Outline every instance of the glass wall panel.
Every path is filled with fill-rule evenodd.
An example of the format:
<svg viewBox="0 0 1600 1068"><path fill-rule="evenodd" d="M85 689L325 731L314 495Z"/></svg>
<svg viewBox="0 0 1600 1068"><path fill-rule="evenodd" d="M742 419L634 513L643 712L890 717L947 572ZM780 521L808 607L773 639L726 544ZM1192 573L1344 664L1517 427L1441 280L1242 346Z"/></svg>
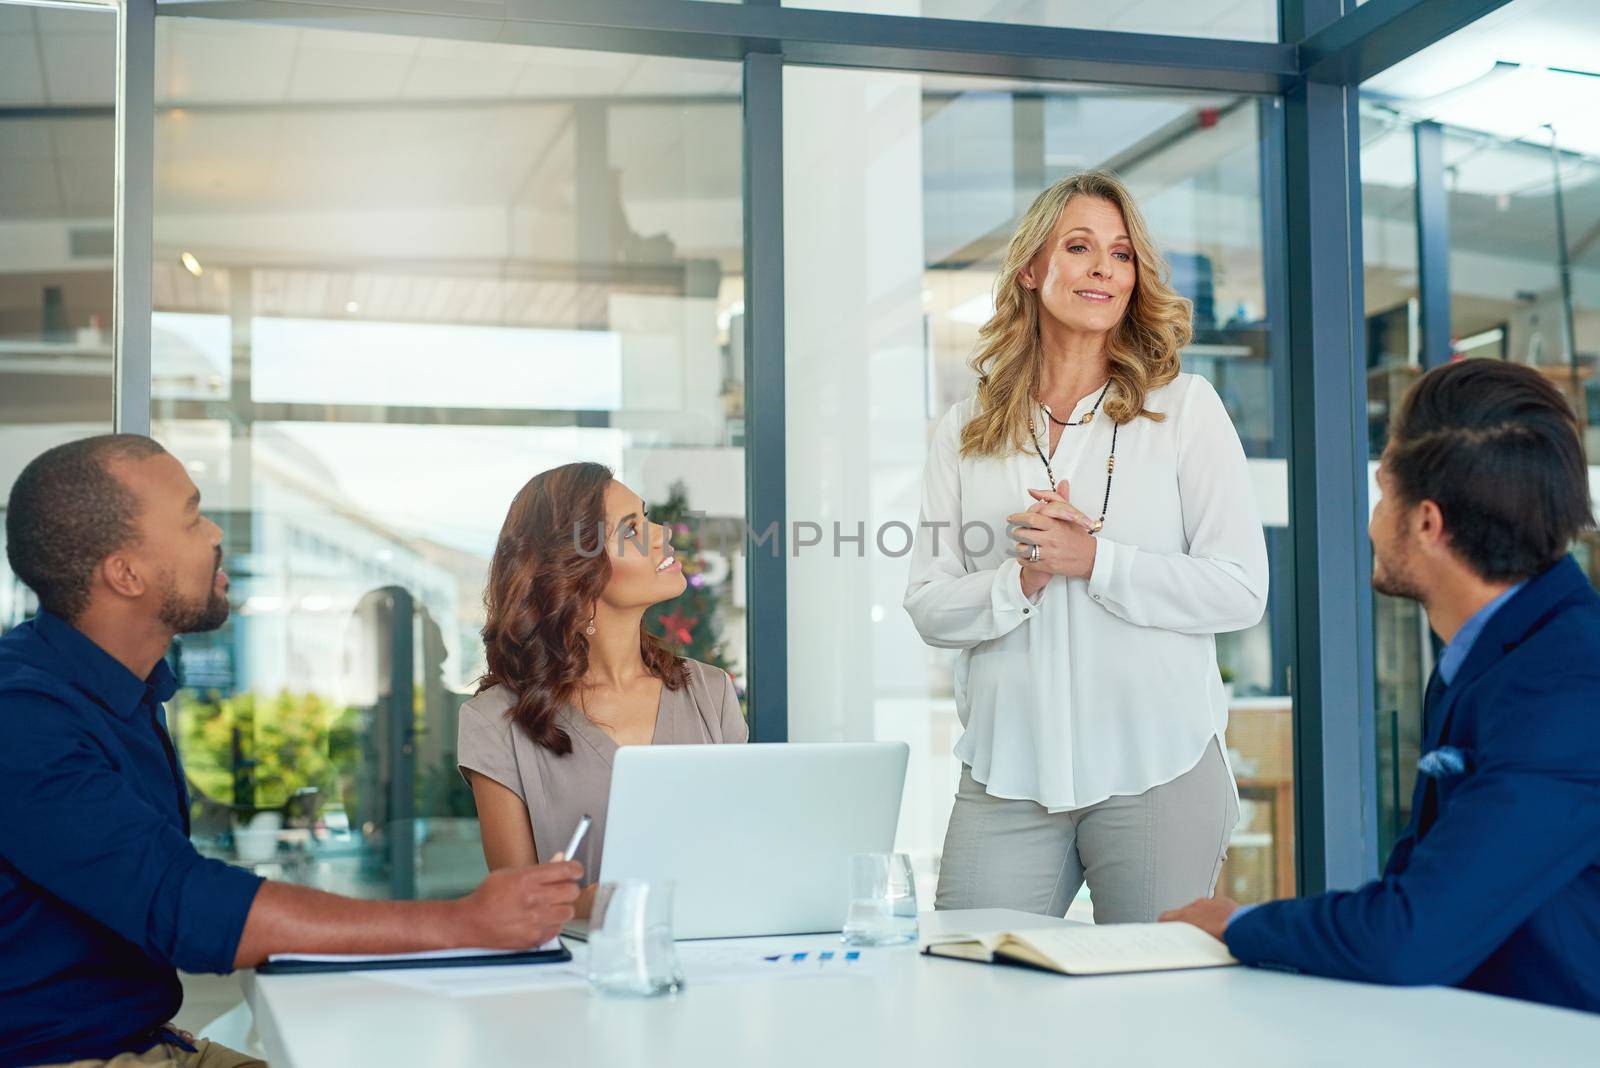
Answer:
<svg viewBox="0 0 1600 1068"><path fill-rule="evenodd" d="M1016 221L1039 191L1074 168L1113 167L1130 184L1174 268L1175 284L1194 302L1196 335L1183 364L1216 384L1247 448L1274 569L1271 609L1259 627L1218 638L1219 661L1233 692L1229 747L1245 806L1220 887L1247 902L1294 893L1291 713L1287 673L1293 650L1287 507L1285 382L1268 331L1261 180L1264 103L1250 99L793 67L785 72L788 508L791 524L816 523L821 542L790 554L790 739L901 739L911 744L911 765L900 829L900 847L914 856L925 901L929 902L960 768L951 752L960 733L954 693L955 653L925 646L901 606L908 577L902 525L915 528L929 432L947 409L974 389L967 361L991 309L995 272Z"/></svg>
<svg viewBox="0 0 1600 1068"><path fill-rule="evenodd" d="M1366 320L1369 499L1377 501L1376 464L1387 442L1389 423L1402 396L1422 373L1416 215L1416 157L1413 124L1386 108L1368 103L1361 119L1361 152L1364 277ZM1417 602L1373 593L1376 687L1375 694L1380 856L1386 856L1404 822L1419 753L1422 696L1434 653L1425 618Z"/></svg>
<svg viewBox="0 0 1600 1068"><path fill-rule="evenodd" d="M692 585L674 622L689 656L722 662L744 684L743 571L712 542L743 520L742 241L740 66L192 19L159 22L153 416L156 436L187 463L225 534L237 610L223 631L184 639L178 658L184 685L169 714L197 796L195 835L202 848L277 876L362 896L442 896L470 889L484 872L472 800L455 767L456 717L484 668L480 634L487 563L511 497L535 473L574 460L602 461L660 512L677 510L677 540Z"/></svg>
<svg viewBox="0 0 1600 1068"><path fill-rule="evenodd" d="M1149 0L1128 4L1063 3L1058 0L824 0L782 0L786 6L928 18L951 19L1135 33L1234 40L1275 41L1279 39L1278 3L1274 0L1204 0L1198 3L1175 0Z"/></svg>
<svg viewBox="0 0 1600 1068"><path fill-rule="evenodd" d="M1452 359L1507 359L1536 367L1572 400L1583 428L1594 494L1600 500L1600 186L1600 137L1592 117L1600 106L1600 71L1593 58L1600 27L1582 0L1515 1L1363 85L1362 189L1372 460L1375 464L1386 439L1386 425L1404 391L1419 375L1416 189L1420 182L1444 199ZM1418 605L1377 595L1375 599L1380 830L1383 857L1408 818L1420 747L1422 697L1439 645ZM1443 169L1417 173L1413 129L1424 120L1443 126ZM1592 534L1573 548L1593 580L1600 579L1600 554ZM1563 287L1563 235L1569 286ZM1375 480L1369 480L1372 504L1378 499Z"/></svg>
<svg viewBox="0 0 1600 1068"><path fill-rule="evenodd" d="M1569 395L1584 422L1586 443L1591 455L1600 455L1600 389L1594 374L1600 343L1600 279L1595 270L1595 249L1600 221L1600 137L1591 153L1562 147L1560 131L1532 139L1540 143L1510 142L1471 130L1449 128L1445 140L1445 177L1450 231L1451 323L1455 356L1510 359L1536 367ZM1558 196L1566 217L1567 266L1572 285L1570 305L1562 286L1561 246L1558 237Z"/></svg>
<svg viewBox="0 0 1600 1068"><path fill-rule="evenodd" d="M117 19L114 8L51 8L0 3L0 520L13 483L21 468L40 451L74 438L110 431L112 424L112 226L114 195L114 84ZM11 573L3 555L4 533L0 522L0 632L33 612L33 598Z"/></svg>

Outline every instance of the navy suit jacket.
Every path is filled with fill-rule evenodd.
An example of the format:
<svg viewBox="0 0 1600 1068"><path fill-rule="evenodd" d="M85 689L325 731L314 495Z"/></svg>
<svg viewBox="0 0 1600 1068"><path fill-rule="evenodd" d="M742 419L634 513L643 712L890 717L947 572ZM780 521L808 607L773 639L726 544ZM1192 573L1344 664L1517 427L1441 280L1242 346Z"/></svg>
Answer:
<svg viewBox="0 0 1600 1068"><path fill-rule="evenodd" d="M1570 556L1530 581L1491 617L1458 672L1425 716L1423 752L1454 749L1460 756L1434 775L1418 774L1410 819L1380 879L1355 890L1265 904L1237 917L1225 933L1229 949L1241 961L1339 978L1396 984L1447 984L1600 1013L1600 599Z"/></svg>

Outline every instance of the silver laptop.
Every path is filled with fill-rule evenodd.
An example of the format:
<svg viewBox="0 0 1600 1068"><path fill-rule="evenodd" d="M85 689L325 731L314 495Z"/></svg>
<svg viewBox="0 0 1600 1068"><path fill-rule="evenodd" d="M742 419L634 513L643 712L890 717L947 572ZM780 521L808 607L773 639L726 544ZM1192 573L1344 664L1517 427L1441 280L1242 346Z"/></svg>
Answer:
<svg viewBox="0 0 1600 1068"><path fill-rule="evenodd" d="M627 879L674 882L674 934L679 940L839 931L848 905L850 855L892 850L909 752L905 742L629 746L615 756L599 880L603 882ZM587 923L569 924L565 934L586 938Z"/></svg>

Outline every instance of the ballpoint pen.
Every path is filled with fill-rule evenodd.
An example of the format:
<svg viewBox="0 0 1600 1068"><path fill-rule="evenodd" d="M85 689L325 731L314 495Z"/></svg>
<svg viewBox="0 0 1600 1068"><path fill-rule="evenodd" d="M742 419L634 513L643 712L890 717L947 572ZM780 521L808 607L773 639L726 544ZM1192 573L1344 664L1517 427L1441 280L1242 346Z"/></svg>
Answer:
<svg viewBox="0 0 1600 1068"><path fill-rule="evenodd" d="M593 822L591 816L585 814L580 819L572 835L566 848L556 859L562 860L571 860L574 854Z"/></svg>

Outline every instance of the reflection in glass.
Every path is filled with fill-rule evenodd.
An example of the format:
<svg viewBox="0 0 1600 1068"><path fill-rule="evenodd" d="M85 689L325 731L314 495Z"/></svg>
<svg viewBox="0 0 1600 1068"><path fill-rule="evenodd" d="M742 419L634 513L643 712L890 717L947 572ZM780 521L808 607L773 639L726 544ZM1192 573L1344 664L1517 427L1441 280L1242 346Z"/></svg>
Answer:
<svg viewBox="0 0 1600 1068"><path fill-rule="evenodd" d="M607 464L655 505L676 507L680 555L697 586L685 653L710 661L715 646L742 683L744 654L742 572L715 540L743 518L740 80L739 66L202 20L161 19L159 35L153 408L155 435L186 463L225 533L237 608L223 631L185 639L178 657L185 685L171 715L205 817L194 824L202 849L236 860L260 813L283 813L276 849L254 864L261 872L360 896L439 897L467 891L484 872L474 808L454 761L459 710L482 670L483 581L506 506L534 473L580 458Z"/></svg>
<svg viewBox="0 0 1600 1068"><path fill-rule="evenodd" d="M0 519L13 482L23 466L43 450L72 439L109 431L112 423L112 225L114 182L114 85L116 17L113 8L50 8L0 3ZM11 574L3 556L4 534L0 529L0 631L23 620L34 608L32 596Z"/></svg>
<svg viewBox="0 0 1600 1068"><path fill-rule="evenodd" d="M1273 563L1273 593L1267 619L1249 631L1218 637L1218 656L1234 694L1228 739L1245 809L1219 888L1244 901L1293 894L1292 724L1287 675L1293 652L1292 591L1288 578L1286 384L1268 331L1260 182L1263 104L1253 99L792 67L785 71L788 508L791 522L814 521L823 531L821 545L789 559L790 663L790 737L795 740L900 739L913 749L896 849L911 854L924 900L930 899L957 779L954 653L925 646L900 607L908 573L896 524L916 525L927 437L940 415L974 388L968 360L991 307L995 270L1018 217L1042 188L1074 168L1110 166L1130 185L1175 270L1175 284L1195 303L1195 343L1184 352L1184 367L1214 382L1246 444ZM839 114L865 115L864 121L841 128Z"/></svg>
<svg viewBox="0 0 1600 1068"><path fill-rule="evenodd" d="M1370 457L1375 464L1386 441L1387 424L1406 389L1420 376L1416 196L1418 181L1435 183L1447 210L1451 358L1509 359L1538 368L1574 402L1592 462L1600 457L1600 217L1600 143L1587 120L1596 102L1594 78L1563 69L1588 63L1582 40L1551 35L1536 5L1510 5L1492 33L1487 26L1470 27L1441 44L1431 67L1421 58L1399 65L1363 87L1362 160ZM1420 746L1422 693L1440 647L1418 604L1376 595L1375 610L1380 859L1409 818ZM1415 126L1425 120L1442 124L1444 173L1418 174L1415 161ZM1600 578L1600 544L1589 534L1573 550L1593 579ZM1571 298L1562 284L1564 245ZM1600 489L1600 465L1591 464L1591 481ZM1372 504L1377 502L1377 481L1368 478Z"/></svg>
<svg viewBox="0 0 1600 1068"><path fill-rule="evenodd" d="M1378 500L1375 466L1387 443L1389 425L1403 395L1422 373L1417 258L1416 169L1413 127L1389 110L1368 104L1362 111L1361 147L1364 277L1366 315L1369 506ZM1425 685L1434 654L1425 617L1416 602L1373 592L1377 788L1379 792L1379 857L1386 858L1409 813L1409 800L1420 750L1420 713Z"/></svg>

